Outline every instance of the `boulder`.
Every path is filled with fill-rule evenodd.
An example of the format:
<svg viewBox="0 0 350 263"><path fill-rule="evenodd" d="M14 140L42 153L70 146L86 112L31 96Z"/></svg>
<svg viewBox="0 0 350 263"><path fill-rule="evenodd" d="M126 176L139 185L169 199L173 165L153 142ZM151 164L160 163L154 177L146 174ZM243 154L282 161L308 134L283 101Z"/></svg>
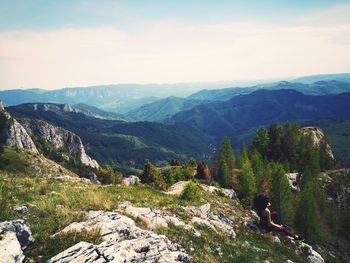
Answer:
<svg viewBox="0 0 350 263"><path fill-rule="evenodd" d="M140 183L140 180L138 176L132 175L131 176L124 178L123 179L121 183L123 185L128 186L135 185Z"/></svg>
<svg viewBox="0 0 350 263"><path fill-rule="evenodd" d="M23 220L14 220L12 221L7 221L0 223L0 232L1 236L0 241L0 248L1 262L5 262L9 263L16 262L14 263L22 262L25 257L23 253L23 249L25 249L30 243L34 242L34 238L32 236L29 225Z"/></svg>

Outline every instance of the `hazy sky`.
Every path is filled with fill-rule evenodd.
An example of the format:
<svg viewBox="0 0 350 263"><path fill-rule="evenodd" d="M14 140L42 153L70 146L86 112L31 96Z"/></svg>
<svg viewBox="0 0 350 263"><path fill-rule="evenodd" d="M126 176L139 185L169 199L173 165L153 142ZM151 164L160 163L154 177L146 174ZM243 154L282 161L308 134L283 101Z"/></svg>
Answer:
<svg viewBox="0 0 350 263"><path fill-rule="evenodd" d="M310 0L290 1L236 1L176 0L172 1L160 0L138 0L118 1L98 0L94 1L84 0L0 0L0 89L21 88L59 88L69 86L82 86L118 83L149 83L211 81L275 78L325 73L350 72L350 1L314 1Z"/></svg>

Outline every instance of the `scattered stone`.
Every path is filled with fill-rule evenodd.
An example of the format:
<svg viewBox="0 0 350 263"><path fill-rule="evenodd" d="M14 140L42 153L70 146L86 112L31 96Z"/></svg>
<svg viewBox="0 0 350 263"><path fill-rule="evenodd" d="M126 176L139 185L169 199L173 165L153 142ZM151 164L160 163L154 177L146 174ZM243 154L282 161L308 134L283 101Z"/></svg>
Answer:
<svg viewBox="0 0 350 263"><path fill-rule="evenodd" d="M301 253L308 257L307 258L309 263L324 263L324 260L320 254L314 250L313 250L312 246L309 245L303 242L299 242L295 244L297 244L297 247Z"/></svg>
<svg viewBox="0 0 350 263"><path fill-rule="evenodd" d="M14 212L15 210L15 212L24 214L28 212L28 210L27 206L23 205L16 205L12 208Z"/></svg>
<svg viewBox="0 0 350 263"><path fill-rule="evenodd" d="M136 175L131 175L131 176L124 178L123 179L121 183L123 185L128 186L135 185L140 183L140 181L139 177L135 176Z"/></svg>
<svg viewBox="0 0 350 263"><path fill-rule="evenodd" d="M34 238L33 238L28 224L23 220L14 220L12 221L7 221L0 223L0 233L2 237L0 240L0 248L1 262L12 263L18 263L23 261L25 257L23 253L23 249L25 249L30 243L34 242Z"/></svg>
<svg viewBox="0 0 350 263"><path fill-rule="evenodd" d="M277 244L281 244L281 241L278 236L273 236L272 238L273 242Z"/></svg>
<svg viewBox="0 0 350 263"><path fill-rule="evenodd" d="M132 219L120 214L116 212L91 211L86 214L87 221L83 222L76 222L66 227L60 232L81 231L84 229L88 231L99 228L104 241L101 244L95 245L85 242L81 242L53 257L49 262L102 262L178 262L186 263L191 261L186 253L179 245L171 242L166 236L157 234L153 232L139 228Z"/></svg>

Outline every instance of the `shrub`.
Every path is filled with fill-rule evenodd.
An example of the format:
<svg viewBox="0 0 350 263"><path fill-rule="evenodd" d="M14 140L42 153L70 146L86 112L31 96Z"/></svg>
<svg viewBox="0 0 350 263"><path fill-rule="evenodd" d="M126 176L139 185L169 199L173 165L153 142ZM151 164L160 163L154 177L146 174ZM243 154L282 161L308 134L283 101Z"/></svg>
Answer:
<svg viewBox="0 0 350 263"><path fill-rule="evenodd" d="M97 170L97 174L98 178L102 183L107 184L117 184L121 183L122 178L122 174L118 173L120 172L115 172L112 167L106 166L108 167L101 167Z"/></svg>
<svg viewBox="0 0 350 263"><path fill-rule="evenodd" d="M180 199L185 200L183 201L188 201L197 202L200 200L201 196L201 192L199 188L199 186L192 182L189 182L185 187L180 197Z"/></svg>

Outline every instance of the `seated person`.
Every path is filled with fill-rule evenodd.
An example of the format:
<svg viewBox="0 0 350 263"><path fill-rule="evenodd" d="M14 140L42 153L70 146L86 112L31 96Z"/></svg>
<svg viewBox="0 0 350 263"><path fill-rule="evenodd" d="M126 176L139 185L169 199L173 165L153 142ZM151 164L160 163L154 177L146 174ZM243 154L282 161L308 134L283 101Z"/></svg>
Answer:
<svg viewBox="0 0 350 263"><path fill-rule="evenodd" d="M293 234L287 227L282 225L281 222L278 212L275 211L271 212L269 208L271 207L269 196L262 194L255 196L254 202L254 206L260 218L260 227L264 229L269 232L274 231L285 234L286 235L295 238L293 239L301 240L300 236L298 235Z"/></svg>

